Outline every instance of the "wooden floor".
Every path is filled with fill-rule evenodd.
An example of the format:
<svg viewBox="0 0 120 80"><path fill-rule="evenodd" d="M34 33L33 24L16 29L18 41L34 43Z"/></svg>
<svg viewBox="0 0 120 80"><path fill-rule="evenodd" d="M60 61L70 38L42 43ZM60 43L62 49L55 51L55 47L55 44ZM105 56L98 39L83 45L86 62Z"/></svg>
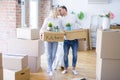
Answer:
<svg viewBox="0 0 120 80"><path fill-rule="evenodd" d="M71 71L72 69L71 65L72 57L70 53L69 56L69 64L70 62L69 66L68 71L69 69L68 73L63 75L61 72L62 72L62 70L58 68L58 69L54 71L54 75L51 77L49 77L46 71L47 67L46 66L46 56L44 55L42 55L41 59L42 57L41 66L41 70L37 73L31 73L31 75L30 80L71 80L75 78L77 78L86 77L87 79L88 80L96 80L95 71L96 73L96 57L95 50L91 50L89 51L82 51L78 52L78 60L76 70L77 70L79 74L77 75L73 75Z"/></svg>

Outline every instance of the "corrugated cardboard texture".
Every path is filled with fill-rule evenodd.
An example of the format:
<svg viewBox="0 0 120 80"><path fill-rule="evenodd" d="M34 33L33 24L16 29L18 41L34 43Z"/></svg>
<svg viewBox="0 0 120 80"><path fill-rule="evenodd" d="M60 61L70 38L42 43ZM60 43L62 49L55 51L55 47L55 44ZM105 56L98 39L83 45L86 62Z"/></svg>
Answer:
<svg viewBox="0 0 120 80"><path fill-rule="evenodd" d="M100 55L101 58L118 59L120 59L120 30L118 31L114 30L116 31L110 30L105 31L99 30L97 32L97 38L96 51L98 55Z"/></svg>
<svg viewBox="0 0 120 80"><path fill-rule="evenodd" d="M97 79L95 80L120 80L120 60L108 59L104 59L97 57L96 71L96 77Z"/></svg>
<svg viewBox="0 0 120 80"><path fill-rule="evenodd" d="M39 39L39 30L37 29L23 28L17 28L17 38L24 39L32 40L36 40Z"/></svg>
<svg viewBox="0 0 120 80"><path fill-rule="evenodd" d="M44 41L55 42L62 42L64 39L64 32L54 32L46 31L45 33L44 31L43 39Z"/></svg>
<svg viewBox="0 0 120 80"><path fill-rule="evenodd" d="M0 68L0 80L3 80L3 70L4 69Z"/></svg>
<svg viewBox="0 0 120 80"><path fill-rule="evenodd" d="M11 39L9 40L8 41L8 54L27 54L28 56L32 56L39 57L44 51L44 49L40 47L44 47L42 42L42 45L40 40L30 40L16 39Z"/></svg>
<svg viewBox="0 0 120 80"><path fill-rule="evenodd" d="M31 73L38 72L40 68L41 63L40 65L41 60L40 62L40 57L29 56L28 59L28 65L30 69L30 71Z"/></svg>
<svg viewBox="0 0 120 80"><path fill-rule="evenodd" d="M30 78L30 72L29 68L25 68L25 69L18 71L9 70L5 69L3 70L4 72L4 80L29 80Z"/></svg>
<svg viewBox="0 0 120 80"><path fill-rule="evenodd" d="M88 34L87 33L87 29L81 29L77 30L65 31L66 40L71 40L83 38L86 38Z"/></svg>
<svg viewBox="0 0 120 80"><path fill-rule="evenodd" d="M2 54L0 52L0 68L2 68Z"/></svg>
<svg viewBox="0 0 120 80"><path fill-rule="evenodd" d="M27 55L19 54L13 54L15 55L8 54L4 54L3 57L3 68L6 69L14 70L18 71L26 68L27 66L28 68L28 56Z"/></svg>

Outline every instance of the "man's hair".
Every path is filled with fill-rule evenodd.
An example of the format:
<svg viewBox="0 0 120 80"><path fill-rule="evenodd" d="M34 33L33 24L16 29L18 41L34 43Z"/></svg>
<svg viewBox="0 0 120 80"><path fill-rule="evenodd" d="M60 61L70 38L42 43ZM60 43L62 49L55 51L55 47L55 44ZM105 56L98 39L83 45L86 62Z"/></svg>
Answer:
<svg viewBox="0 0 120 80"><path fill-rule="evenodd" d="M67 12L67 7L65 6L60 6L60 8L65 9Z"/></svg>

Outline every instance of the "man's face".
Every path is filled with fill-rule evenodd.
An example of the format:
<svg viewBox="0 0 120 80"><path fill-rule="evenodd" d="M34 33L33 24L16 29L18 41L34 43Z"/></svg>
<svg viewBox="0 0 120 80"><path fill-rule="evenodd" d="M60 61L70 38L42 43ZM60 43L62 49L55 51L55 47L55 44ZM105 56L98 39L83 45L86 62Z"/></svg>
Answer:
<svg viewBox="0 0 120 80"><path fill-rule="evenodd" d="M61 8L59 8L60 15L63 16L65 15L66 11L65 9Z"/></svg>

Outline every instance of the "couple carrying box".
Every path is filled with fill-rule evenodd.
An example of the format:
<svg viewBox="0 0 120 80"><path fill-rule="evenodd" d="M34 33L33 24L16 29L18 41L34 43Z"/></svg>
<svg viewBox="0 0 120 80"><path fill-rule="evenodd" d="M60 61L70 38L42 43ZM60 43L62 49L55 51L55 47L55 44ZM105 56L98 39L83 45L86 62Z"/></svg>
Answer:
<svg viewBox="0 0 120 80"><path fill-rule="evenodd" d="M65 6L61 6L57 8L53 8L51 11L50 16L48 16L45 20L41 29L40 30L40 36L42 36L42 35L46 30L47 32L48 23L50 22L53 24L51 25L58 26L59 29L65 31L66 23L68 23L68 21L71 25L71 30L76 29L80 29L80 24L79 24L80 22L78 18L77 17L77 16L70 14L67 13L67 8ZM63 59L64 63L64 69L62 73L64 74L68 72L67 70L68 66L68 57L70 46L72 49L72 53L73 57L72 64L73 69L72 70L73 74L76 74L74 75L78 74L76 70L75 70L77 59L78 42L78 40L77 39L69 40L64 39L63 43L63 47L64 53L63 52L64 61ZM52 76L53 74L52 66L56 55L57 55L56 53L58 45L58 44L57 40L56 42L53 42L45 41L45 53L47 54L48 70L49 76ZM60 55L59 57L61 57Z"/></svg>

